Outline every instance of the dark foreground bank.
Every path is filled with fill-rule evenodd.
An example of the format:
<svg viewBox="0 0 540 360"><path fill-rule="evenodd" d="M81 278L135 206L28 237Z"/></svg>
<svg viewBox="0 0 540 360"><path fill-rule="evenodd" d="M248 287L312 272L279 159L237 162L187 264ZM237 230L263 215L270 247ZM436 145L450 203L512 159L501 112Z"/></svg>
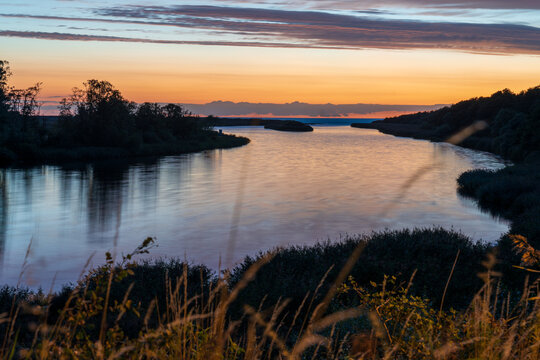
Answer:
<svg viewBox="0 0 540 360"><path fill-rule="evenodd" d="M5 287L0 290L0 335L2 358L92 358L121 356L125 358L242 359L288 357L294 351L298 356L291 358L338 359L363 355L404 359L434 358L445 349L456 358L483 357L487 354L503 354L509 343L512 356L537 355L534 333L540 329L538 301L523 301L505 285L504 278L491 277L500 269L490 257L494 248L488 245L475 243L462 234L435 228L384 232L348 238L338 243L325 243L310 247L290 247L249 257L229 272L217 274L204 266L189 265L176 260L133 262L133 257L144 253L152 247L153 239L148 239L135 251L116 264L107 254L107 265L92 271L77 284L66 286L60 293L49 295L43 293ZM357 255L359 260L342 276L348 260ZM527 299L535 296L534 287L525 289ZM455 342L467 345L451 347ZM475 341L480 335L484 341Z"/></svg>

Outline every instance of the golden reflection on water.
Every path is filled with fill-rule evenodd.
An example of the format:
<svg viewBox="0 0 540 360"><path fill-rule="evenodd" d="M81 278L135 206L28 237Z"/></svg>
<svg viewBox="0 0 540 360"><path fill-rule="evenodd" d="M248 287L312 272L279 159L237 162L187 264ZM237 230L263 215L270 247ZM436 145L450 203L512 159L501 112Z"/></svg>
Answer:
<svg viewBox="0 0 540 360"><path fill-rule="evenodd" d="M75 280L88 257L96 252L94 261L99 262L106 251L112 250L116 239L118 253L134 249L146 236L157 236L159 247L152 251L153 256L180 257L217 268L220 258L228 265L258 251L291 244L311 244L325 239L335 240L344 235L378 230L437 225L460 230L476 239L495 240L508 228L507 224L481 212L473 202L457 196L455 180L460 173L472 168L500 168L504 164L494 156L449 145L383 135L374 130L318 126L313 133L289 133L253 128L226 128L225 131L249 137L252 141L247 147L127 163L116 161L72 168L47 166L24 169L3 170L0 174L0 282L14 284L19 274L28 243L33 238L29 267L26 272L25 283L47 287L57 273L57 284ZM401 194L403 184L422 167L431 168Z"/></svg>

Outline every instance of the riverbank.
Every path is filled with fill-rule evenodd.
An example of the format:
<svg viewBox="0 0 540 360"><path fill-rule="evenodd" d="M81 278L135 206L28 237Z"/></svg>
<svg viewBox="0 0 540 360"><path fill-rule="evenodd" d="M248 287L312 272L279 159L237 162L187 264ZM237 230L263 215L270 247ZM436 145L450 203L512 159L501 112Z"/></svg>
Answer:
<svg viewBox="0 0 540 360"><path fill-rule="evenodd" d="M497 217L502 217L510 221L510 228L508 233L503 235L497 242L497 254L504 277L508 282L509 286L516 288L523 282L523 272L514 267L521 263L521 255L516 252L516 244L510 234L523 236L533 248L540 249L540 160L534 155L528 155L527 159L497 171L478 169L465 172L457 178L458 192L462 195L473 199L477 202L479 207ZM437 141L444 141L432 131L424 129L419 124L404 124L385 122L381 122L369 124L353 124L352 127L361 128L376 129L386 134L397 136ZM475 141L467 143L469 148L477 148Z"/></svg>
<svg viewBox="0 0 540 360"><path fill-rule="evenodd" d="M352 124L351 127L374 129L390 135L437 141L444 141L460 130L476 121L481 120L487 124L487 128L471 135L458 145L469 148L490 152L516 163L499 171L474 170L464 173L458 179L458 191L462 194L477 200L480 207L498 216L502 216L512 221L510 233L525 236L535 247L540 247L540 148L540 86L515 94L507 90L495 93L491 97L470 99L436 111L420 113L385 119L368 124ZM506 235L500 239L501 248L510 256L512 244Z"/></svg>
<svg viewBox="0 0 540 360"><path fill-rule="evenodd" d="M247 144L249 139L223 134L213 131L211 125L192 114L180 105L150 103L136 104L123 97L120 91L107 81L89 80L83 84L83 89L74 88L72 95L63 99L59 108L59 117L39 117L39 104L36 100L39 92L39 86L26 90L24 111L16 104L21 100L8 91L7 83L7 72L3 70L4 77L0 89L0 166L18 165L22 164L29 165L69 162L89 162L99 160L154 156L175 155L205 150L235 147ZM6 66L6 62L0 62L0 70Z"/></svg>
<svg viewBox="0 0 540 360"><path fill-rule="evenodd" d="M136 144L127 147L95 146L56 147L50 146L39 147L26 144L21 145L10 150L0 148L0 165L6 166L21 165L58 164L73 162L89 162L103 160L177 155L216 149L224 149L243 146L250 142L249 138L226 134L221 134L215 131L205 131L192 137L170 142Z"/></svg>
<svg viewBox="0 0 540 360"><path fill-rule="evenodd" d="M420 139L430 140L435 142L443 140L436 136L435 131L427 129L423 129L421 125L415 124L408 124L394 123L386 122L382 120L378 120L371 123L355 123L351 124L351 127L358 128L379 130L382 133L390 135Z"/></svg>

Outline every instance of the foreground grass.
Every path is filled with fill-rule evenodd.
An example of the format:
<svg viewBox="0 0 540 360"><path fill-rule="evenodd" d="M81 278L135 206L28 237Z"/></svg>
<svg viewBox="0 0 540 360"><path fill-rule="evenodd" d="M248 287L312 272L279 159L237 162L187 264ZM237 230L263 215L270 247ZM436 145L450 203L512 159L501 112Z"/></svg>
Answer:
<svg viewBox="0 0 540 360"><path fill-rule="evenodd" d="M279 249L247 259L229 272L216 274L203 266L193 266L177 261L134 262L134 256L147 252L154 240L149 239L131 254L116 263L109 254L106 265L90 272L76 284L52 295L5 287L0 292L0 357L5 358L44 358L247 359L278 359L435 358L439 359L506 358L537 359L540 355L540 320L538 282L531 277L521 291L511 292L499 276L492 248L472 241L460 234L439 229L418 229L413 231L393 231L347 239L335 244ZM347 271L347 261L357 253L359 257Z"/></svg>

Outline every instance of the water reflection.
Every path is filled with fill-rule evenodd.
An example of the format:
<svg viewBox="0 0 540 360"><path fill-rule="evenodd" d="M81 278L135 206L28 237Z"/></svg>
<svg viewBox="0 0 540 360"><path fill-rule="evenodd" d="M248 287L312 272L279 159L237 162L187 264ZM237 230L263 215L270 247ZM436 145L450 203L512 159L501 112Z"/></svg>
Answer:
<svg viewBox="0 0 540 360"><path fill-rule="evenodd" d="M472 201L456 196L455 178L469 168L499 168L504 165L499 159L488 154L452 146L383 135L375 131L345 127L317 127L312 134L281 133L257 128L234 128L234 132L251 138L252 142L247 147L156 159L102 162L91 166L46 166L27 169L3 169L0 175L0 282L12 284L16 283L29 241L33 238L29 269L24 277L27 284L48 286L56 275L58 284L75 280L89 256L96 252L95 263L100 262L104 253L114 248L124 253L133 249L147 236L156 236L160 246L151 253L155 256L175 256L217 267L220 259L231 263L257 251L290 244L310 244L327 239L337 239L340 235L392 228L439 225L460 230L478 239L493 240L508 228L506 224L480 211ZM399 190L417 169L430 168L399 197ZM234 211L239 211L233 253L229 237ZM235 202L241 198L241 207L235 210ZM391 210L380 217L386 207Z"/></svg>
<svg viewBox="0 0 540 360"><path fill-rule="evenodd" d="M129 184L128 178L129 165L120 163L107 163L94 166L87 174L87 179L88 185L84 187L87 188L87 214L90 234L97 235L90 238L95 240L101 244L107 242L107 237L102 237L98 234L107 234L116 228L116 224L121 223L121 215L123 199L131 187L122 185L125 183Z"/></svg>
<svg viewBox="0 0 540 360"><path fill-rule="evenodd" d="M0 169L0 268L3 264L4 253L6 238L6 234L8 223L8 216L9 208L8 193L6 177L6 169Z"/></svg>

